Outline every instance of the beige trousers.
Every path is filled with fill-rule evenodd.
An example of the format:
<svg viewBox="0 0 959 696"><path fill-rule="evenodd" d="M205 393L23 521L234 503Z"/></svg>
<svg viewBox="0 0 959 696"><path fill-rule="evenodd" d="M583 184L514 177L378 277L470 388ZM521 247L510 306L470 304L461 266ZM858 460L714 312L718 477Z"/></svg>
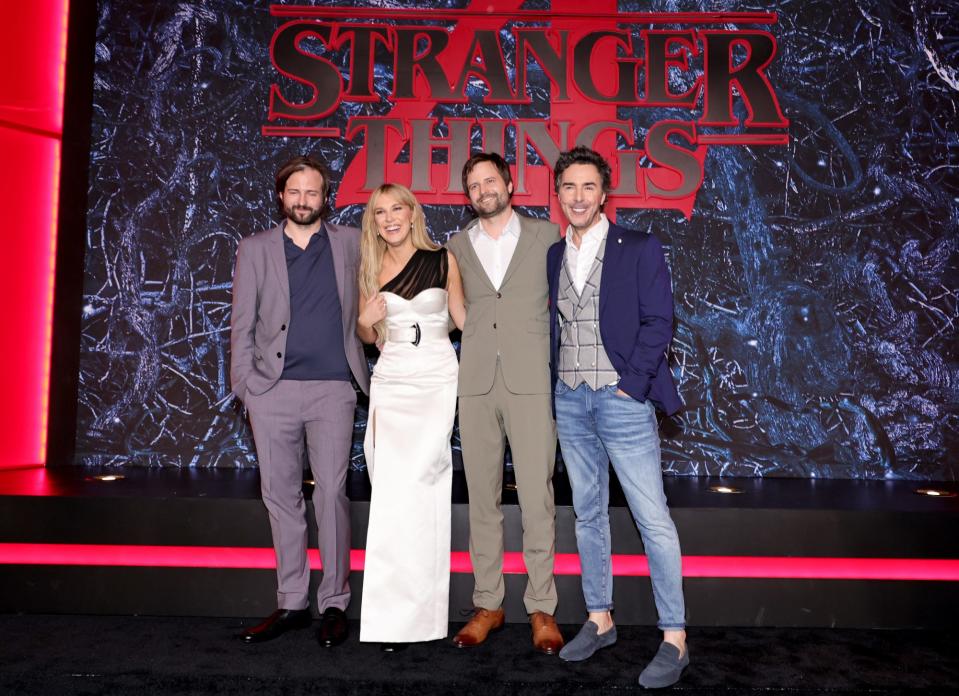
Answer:
<svg viewBox="0 0 959 696"><path fill-rule="evenodd" d="M555 551L555 513L552 480L555 465L556 435L549 394L518 395L508 392L498 364L492 391L484 395L459 397L459 419L464 466L469 494L470 552L475 582L473 600L475 607L493 610L502 606L505 594L503 573L504 533L501 505L504 467L503 462L506 440L510 444L523 525L523 552L528 578L524 601L528 614L539 610L553 615L558 601L553 572Z"/></svg>

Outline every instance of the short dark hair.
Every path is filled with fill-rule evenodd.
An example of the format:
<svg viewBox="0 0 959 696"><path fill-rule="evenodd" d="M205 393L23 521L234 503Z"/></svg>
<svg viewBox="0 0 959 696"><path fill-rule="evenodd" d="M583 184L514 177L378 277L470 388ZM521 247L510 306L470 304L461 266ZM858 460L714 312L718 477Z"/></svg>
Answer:
<svg viewBox="0 0 959 696"><path fill-rule="evenodd" d="M331 176L330 171L324 162L310 155L299 155L293 157L280 166L275 176L275 189L277 197L277 203L280 213L284 215L284 209L281 197L290 176L296 172L309 168L318 172L322 178L322 208L321 217L325 218L329 211L327 203Z"/></svg>
<svg viewBox="0 0 959 696"><path fill-rule="evenodd" d="M611 191L611 168L605 158L595 151L584 146L578 146L560 154L553 171L554 181L554 190L558 193L562 174L566 169L575 164L594 165L601 176L603 192L607 194Z"/></svg>
<svg viewBox="0 0 959 696"><path fill-rule="evenodd" d="M489 162L495 167L507 186L508 187L512 182L509 166L500 154L493 152L480 152L472 155L463 166L462 173L462 186L464 193L468 193L467 179L469 175L478 164L484 162ZM508 195L512 198L512 192Z"/></svg>

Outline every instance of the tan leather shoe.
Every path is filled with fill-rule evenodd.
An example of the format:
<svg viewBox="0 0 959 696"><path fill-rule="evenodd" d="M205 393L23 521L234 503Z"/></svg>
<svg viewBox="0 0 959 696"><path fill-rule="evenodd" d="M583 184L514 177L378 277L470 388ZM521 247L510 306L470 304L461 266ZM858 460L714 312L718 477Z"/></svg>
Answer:
<svg viewBox="0 0 959 696"><path fill-rule="evenodd" d="M532 637L533 645L536 650L549 655L556 655L564 645L564 641L553 616L544 612L538 611L530 615L530 621L532 629Z"/></svg>
<svg viewBox="0 0 959 696"><path fill-rule="evenodd" d="M452 642L457 647L461 648L477 646L484 642L489 634L502 628L505 621L505 613L503 609L489 610L481 608L476 608L473 616L465 626L457 633Z"/></svg>

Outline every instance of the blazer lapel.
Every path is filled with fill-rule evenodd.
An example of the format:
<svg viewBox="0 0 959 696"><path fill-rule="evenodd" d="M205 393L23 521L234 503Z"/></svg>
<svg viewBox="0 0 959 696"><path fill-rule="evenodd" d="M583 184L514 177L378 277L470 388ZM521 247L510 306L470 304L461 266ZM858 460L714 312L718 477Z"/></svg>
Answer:
<svg viewBox="0 0 959 696"><path fill-rule="evenodd" d="M473 226L479 224L478 220L474 220L471 224L467 225L463 232L466 236L464 245L467 249L464 260L456 259L461 262L467 265L472 264L476 270L478 275L483 278L490 290L496 290L491 281L477 254L472 241L471 232Z"/></svg>
<svg viewBox="0 0 959 696"><path fill-rule="evenodd" d="M618 267L621 259L622 241L622 229L610 222L603 250L603 271L599 290L600 294L599 309L601 317L609 298L609 289L610 283L606 281L615 277L619 271Z"/></svg>
<svg viewBox="0 0 959 696"><path fill-rule="evenodd" d="M517 267L521 264L524 257L530 250L533 246L535 233L530 230L525 228L522 217L519 217L520 223L520 235L512 257L504 275L501 285L502 288L507 284L511 276Z"/></svg>
<svg viewBox="0 0 959 696"><path fill-rule="evenodd" d="M271 238L268 246L269 250L269 256L280 285L279 290L288 311L290 310L290 292L285 250L284 243L284 227L285 223L280 223L271 233Z"/></svg>
<svg viewBox="0 0 959 696"><path fill-rule="evenodd" d="M329 241L332 255L337 290L341 303L343 302L345 289L345 252L342 241L334 225L323 224Z"/></svg>

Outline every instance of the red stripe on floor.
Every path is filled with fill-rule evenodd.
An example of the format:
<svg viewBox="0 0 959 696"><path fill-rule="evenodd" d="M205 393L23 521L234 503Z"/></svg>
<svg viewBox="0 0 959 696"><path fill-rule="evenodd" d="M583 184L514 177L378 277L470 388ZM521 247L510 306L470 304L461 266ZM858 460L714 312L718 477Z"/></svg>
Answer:
<svg viewBox="0 0 959 696"><path fill-rule="evenodd" d="M857 558L718 556L683 556L683 576L713 578L771 578L796 579L959 581L959 559ZM271 548L185 546L45 544L0 543L0 565L25 565L269 569L275 568L275 555ZM613 556L613 574L617 576L649 576L646 556L618 554ZM580 571L578 554L556 554L555 571L557 575L578 575ZM524 574L525 568L521 552L506 552L504 559L504 571L509 574ZM451 570L455 573L470 573L472 569L468 552L454 550L451 554ZM366 553L362 550L354 550L350 553L352 570L363 571ZM322 568L317 551L309 551L312 569Z"/></svg>

